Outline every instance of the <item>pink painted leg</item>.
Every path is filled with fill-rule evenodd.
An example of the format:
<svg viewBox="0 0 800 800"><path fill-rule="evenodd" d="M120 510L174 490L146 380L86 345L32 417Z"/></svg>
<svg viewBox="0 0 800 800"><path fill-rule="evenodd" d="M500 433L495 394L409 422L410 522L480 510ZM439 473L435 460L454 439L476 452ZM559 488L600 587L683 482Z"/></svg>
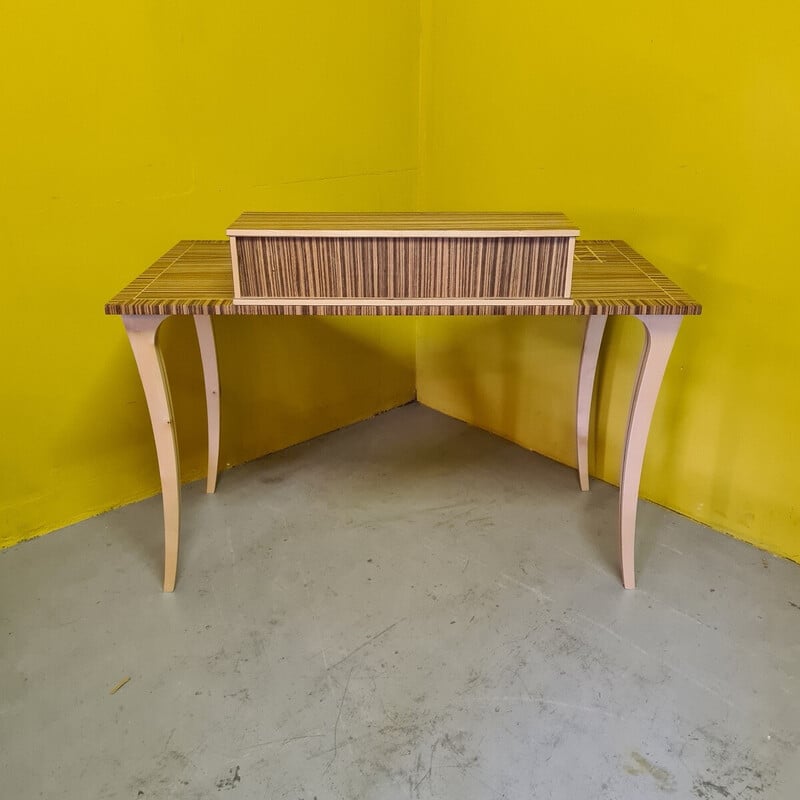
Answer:
<svg viewBox="0 0 800 800"><path fill-rule="evenodd" d="M578 471L581 491L589 491L588 455L588 438L594 385L599 354L607 319L605 315L588 316L584 338L580 364L577 398L576 431Z"/></svg>
<svg viewBox="0 0 800 800"><path fill-rule="evenodd" d="M126 315L122 317L138 369L147 402L156 448L163 498L165 553L164 566L164 592L173 592L176 580L180 519L180 478L178 446L168 382L157 338L158 328L167 317L162 315L143 316Z"/></svg>
<svg viewBox="0 0 800 800"><path fill-rule="evenodd" d="M207 494L214 493L217 481L220 443L220 408L219 381L217 359L213 329L211 316L205 315L195 315L194 319L200 350L204 378L207 414L208 442Z"/></svg>
<svg viewBox="0 0 800 800"><path fill-rule="evenodd" d="M651 421L662 380L682 319L679 315L641 315L637 317L645 327L646 336L633 393L624 448L620 484L619 521L620 555L623 584L625 588L635 588L635 569L634 565L635 531L638 497L643 459Z"/></svg>

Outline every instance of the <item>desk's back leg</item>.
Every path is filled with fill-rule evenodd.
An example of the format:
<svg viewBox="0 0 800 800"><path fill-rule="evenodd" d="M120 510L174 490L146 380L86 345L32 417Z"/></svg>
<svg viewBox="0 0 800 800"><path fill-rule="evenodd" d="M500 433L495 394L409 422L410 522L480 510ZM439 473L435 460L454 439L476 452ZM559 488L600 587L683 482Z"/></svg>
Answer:
<svg viewBox="0 0 800 800"><path fill-rule="evenodd" d="M593 393L599 354L607 319L605 315L588 316L581 357L578 383L577 400L576 429L577 458L580 486L582 491L589 491L588 454L588 442Z"/></svg>
<svg viewBox="0 0 800 800"><path fill-rule="evenodd" d="M664 374L682 319L679 315L642 315L637 317L645 327L646 336L633 393L623 454L620 483L619 526L621 570L625 588L635 588L635 570L634 561L636 516L642 466L651 420Z"/></svg>
<svg viewBox="0 0 800 800"><path fill-rule="evenodd" d="M201 355L204 379L206 400L208 435L208 448L207 493L214 493L217 481L220 443L220 409L219 382L217 358L212 322L212 318L207 315L195 315L194 319Z"/></svg>
<svg viewBox="0 0 800 800"><path fill-rule="evenodd" d="M165 550L164 573L164 592L174 591L176 578L179 538L180 512L180 479L178 447L168 382L157 340L157 330L167 316L153 315L149 316L122 316L123 321L137 365L149 411L156 448L163 498Z"/></svg>

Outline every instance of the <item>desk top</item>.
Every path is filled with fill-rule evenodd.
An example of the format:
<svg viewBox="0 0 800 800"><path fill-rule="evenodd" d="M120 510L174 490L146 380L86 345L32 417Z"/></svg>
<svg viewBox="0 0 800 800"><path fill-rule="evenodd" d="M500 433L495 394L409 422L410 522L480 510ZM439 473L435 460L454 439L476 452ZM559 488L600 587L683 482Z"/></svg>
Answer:
<svg viewBox="0 0 800 800"><path fill-rule="evenodd" d="M387 212L351 213L329 212L312 213L280 212L245 212L226 230L230 236L331 237L412 237L417 238L524 237L562 237L579 235L579 230L564 214L555 212L533 213L483 212L479 213L457 212Z"/></svg>
<svg viewBox="0 0 800 800"><path fill-rule="evenodd" d="M569 316L604 315L695 315L701 313L701 306L679 287L623 241L577 239L575 250L571 305L491 306L452 305L390 306L234 305L230 245L228 241L181 241L105 305L105 313L119 315L415 315L546 315Z"/></svg>

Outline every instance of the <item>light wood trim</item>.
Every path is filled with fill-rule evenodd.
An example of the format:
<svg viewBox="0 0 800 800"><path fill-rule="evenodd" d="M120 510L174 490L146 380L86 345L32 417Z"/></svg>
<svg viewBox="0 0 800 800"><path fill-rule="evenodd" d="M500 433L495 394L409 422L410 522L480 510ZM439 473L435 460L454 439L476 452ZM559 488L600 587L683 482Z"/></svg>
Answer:
<svg viewBox="0 0 800 800"><path fill-rule="evenodd" d="M574 258L575 246L576 238L570 238L568 245L568 251L566 261L566 269L564 289L564 295L570 297L572 293L572 281Z"/></svg>
<svg viewBox="0 0 800 800"><path fill-rule="evenodd" d="M234 304L245 306L325 306L408 307L453 306L565 306L574 304L571 298L495 298L457 297L425 298L318 298L310 297L298 298L276 297L265 297L261 298L234 298Z"/></svg>
<svg viewBox="0 0 800 800"><path fill-rule="evenodd" d="M233 280L234 298L240 298L242 295L240 281L239 263L238 258L237 241L235 236L231 236L230 241L231 259Z"/></svg>
<svg viewBox="0 0 800 800"><path fill-rule="evenodd" d="M509 230L505 229L465 230L443 229L439 230L397 229L354 230L328 229L307 230L303 229L247 229L231 228L226 231L228 236L244 237L317 238L542 238L546 237L567 238L574 238L580 235L579 229L567 229L537 230L529 229Z"/></svg>
<svg viewBox="0 0 800 800"><path fill-rule="evenodd" d="M377 212L281 212L245 211L228 226L228 234L233 235L264 236L383 237L390 236L433 237L552 236L579 236L578 226L562 213L550 211L542 212L448 212L435 211L413 212L403 211Z"/></svg>

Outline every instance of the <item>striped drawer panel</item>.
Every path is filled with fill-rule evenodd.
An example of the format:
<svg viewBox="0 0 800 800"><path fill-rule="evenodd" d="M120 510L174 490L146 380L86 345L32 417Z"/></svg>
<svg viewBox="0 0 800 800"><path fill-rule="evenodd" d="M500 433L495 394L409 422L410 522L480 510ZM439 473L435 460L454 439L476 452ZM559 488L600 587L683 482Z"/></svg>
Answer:
<svg viewBox="0 0 800 800"><path fill-rule="evenodd" d="M244 304L269 300L292 302L314 300L377 301L460 300L496 302L500 300L569 299L576 228L561 214L429 214L287 215L250 213L242 216L228 231L231 241L235 302Z"/></svg>

